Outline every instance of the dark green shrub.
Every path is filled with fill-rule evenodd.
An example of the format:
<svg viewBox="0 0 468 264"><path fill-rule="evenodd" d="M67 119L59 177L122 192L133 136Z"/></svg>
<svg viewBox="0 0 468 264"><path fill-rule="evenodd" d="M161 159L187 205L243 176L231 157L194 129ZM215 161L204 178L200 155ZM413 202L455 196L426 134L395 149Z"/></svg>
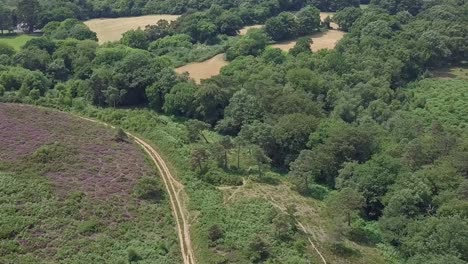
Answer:
<svg viewBox="0 0 468 264"><path fill-rule="evenodd" d="M84 221L79 224L78 226L78 230L80 234L87 235L95 233L99 231L99 223L95 220L87 220L89 221Z"/></svg>
<svg viewBox="0 0 468 264"><path fill-rule="evenodd" d="M144 200L148 200L156 202L158 202L162 200L164 196L164 192L160 186L160 185L157 179L153 178L146 177L139 180L134 188L134 193L136 197Z"/></svg>
<svg viewBox="0 0 468 264"><path fill-rule="evenodd" d="M359 252L349 247L342 242L336 242L332 244L331 248L334 253L344 257L348 257L352 256L359 255Z"/></svg>

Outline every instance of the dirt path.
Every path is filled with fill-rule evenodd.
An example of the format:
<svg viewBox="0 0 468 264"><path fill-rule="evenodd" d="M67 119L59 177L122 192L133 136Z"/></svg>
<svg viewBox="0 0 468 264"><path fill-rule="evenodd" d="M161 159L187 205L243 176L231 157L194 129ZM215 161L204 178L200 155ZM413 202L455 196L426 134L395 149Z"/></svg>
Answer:
<svg viewBox="0 0 468 264"><path fill-rule="evenodd" d="M175 178L171 173L165 162L156 150L147 143L133 134L126 132L128 136L134 140L139 145L140 145L151 158L156 166L164 182L167 192L169 195L171 206L176 222L182 256L184 264L194 264L196 263L191 242L190 233L190 226L188 223L187 218L185 213L187 212L184 197L183 199L184 191L183 192L184 186L178 181ZM82 119L114 128L114 126L95 120L79 116L78 117Z"/></svg>

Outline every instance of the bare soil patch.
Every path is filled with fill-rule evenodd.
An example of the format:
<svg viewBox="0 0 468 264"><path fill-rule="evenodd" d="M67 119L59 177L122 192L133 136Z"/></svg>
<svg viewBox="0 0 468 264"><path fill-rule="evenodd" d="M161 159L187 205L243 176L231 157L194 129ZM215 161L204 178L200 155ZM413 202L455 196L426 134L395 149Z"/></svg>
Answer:
<svg viewBox="0 0 468 264"><path fill-rule="evenodd" d="M327 17L334 18L332 17L336 14L333 12L321 12L320 15L321 21L324 21ZM340 27L335 23L330 23L330 27L333 29L337 29Z"/></svg>
<svg viewBox="0 0 468 264"><path fill-rule="evenodd" d="M263 28L264 25L258 24L256 25L254 25L246 26L239 31L239 35L243 36L244 34L245 36L248 31L248 30L253 29L258 29Z"/></svg>
<svg viewBox="0 0 468 264"><path fill-rule="evenodd" d="M222 67L223 67L229 64L224 58L224 54L219 54L208 60L201 62L191 63L178 68L176 68L176 72L180 74L187 72L190 76L196 83L200 83L201 80L208 79L219 74Z"/></svg>
<svg viewBox="0 0 468 264"><path fill-rule="evenodd" d="M15 164L21 165L31 161L37 151L50 146L61 145L64 159L54 160L46 164L39 164L40 167L47 166L45 174L51 181L57 193L61 196L66 196L75 191L84 192L89 198L101 200L124 201L129 197L134 186L139 178L146 175L154 175L154 171L145 159L144 153L130 139L125 142L117 142L114 138L115 130L103 127L64 113L25 105L0 104L0 163Z"/></svg>
<svg viewBox="0 0 468 264"><path fill-rule="evenodd" d="M317 33L312 35L311 38L313 41L311 47L313 51L317 51L323 49L334 49L339 40L341 40L346 33L338 30L327 30L329 31ZM280 42L271 46L275 48L278 48L284 51L288 51L295 46L297 40L290 40L292 41Z"/></svg>
<svg viewBox="0 0 468 264"><path fill-rule="evenodd" d="M176 20L180 16L176 15L146 15L148 16L128 17L116 18L94 19L89 20L84 22L92 31L96 32L100 43L111 41L116 41L121 40L122 34L130 30L139 28L143 28L147 25L153 25L162 20L172 21Z"/></svg>

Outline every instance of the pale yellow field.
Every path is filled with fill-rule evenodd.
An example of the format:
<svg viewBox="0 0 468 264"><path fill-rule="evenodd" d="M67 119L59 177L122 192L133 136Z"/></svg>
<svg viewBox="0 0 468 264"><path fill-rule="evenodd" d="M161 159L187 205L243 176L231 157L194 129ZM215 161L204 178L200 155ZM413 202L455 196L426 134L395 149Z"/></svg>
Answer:
<svg viewBox="0 0 468 264"><path fill-rule="evenodd" d="M312 35L311 38L313 40L313 44L311 46L313 51L317 51L321 49L334 49L337 43L346 33L338 30L327 30L329 31L317 33ZM288 51L295 46L297 40L292 40L290 41L282 42L272 45L272 47L280 49L284 51Z"/></svg>
<svg viewBox="0 0 468 264"><path fill-rule="evenodd" d="M111 41L116 41L121 40L122 34L130 30L140 28L144 29L145 25L153 25L162 20L172 21L176 20L180 16L176 15L149 15L145 16L131 17L116 18L94 19L83 22L93 31L96 32L100 43Z"/></svg>
<svg viewBox="0 0 468 264"><path fill-rule="evenodd" d="M246 35L247 31L250 29L256 29L263 28L263 25L259 24L257 25L255 25L247 26L243 28L239 31L239 35L244 36L242 35Z"/></svg>
<svg viewBox="0 0 468 264"><path fill-rule="evenodd" d="M220 54L210 59L202 62L191 63L176 69L176 72L180 74L187 72L192 79L197 83L199 83L204 79L208 79L219 74L222 67L226 66L228 63L224 58L224 54ZM311 35L313 42L311 46L313 51L317 51L321 49L333 49L337 43L345 34L344 32L334 29L322 32ZM271 45L275 48L279 48L284 51L288 51L295 46L297 40L292 40ZM250 28L262 28L264 25L250 25L252 26L247 26L240 30L239 35L245 35ZM332 17L334 13L326 12L321 12L321 19L323 20L328 16ZM332 23L331 28L339 28L336 24Z"/></svg>
<svg viewBox="0 0 468 264"><path fill-rule="evenodd" d="M200 83L201 80L208 79L219 74L222 67L226 66L228 63L224 58L224 54L219 54L208 60L201 62L191 63L183 66L176 69L176 72L180 74L188 72L190 76L196 83Z"/></svg>
<svg viewBox="0 0 468 264"><path fill-rule="evenodd" d="M335 13L333 12L321 12L320 15L321 20L324 21L326 17L328 17L333 18L333 17ZM333 29L338 29L338 25L335 23L330 23L330 27Z"/></svg>

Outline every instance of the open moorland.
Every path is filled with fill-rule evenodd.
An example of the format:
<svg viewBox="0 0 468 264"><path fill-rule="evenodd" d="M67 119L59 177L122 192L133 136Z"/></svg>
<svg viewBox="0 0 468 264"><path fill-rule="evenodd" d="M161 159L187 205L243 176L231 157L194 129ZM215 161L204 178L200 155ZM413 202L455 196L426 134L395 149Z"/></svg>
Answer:
<svg viewBox="0 0 468 264"><path fill-rule="evenodd" d="M92 31L96 32L99 43L103 43L111 41L116 41L120 40L123 34L128 31L140 28L144 29L148 25L153 25L162 20L172 21L176 20L180 16L174 15L148 15L144 16L133 17L111 18L102 18L92 19L84 22Z"/></svg>
<svg viewBox="0 0 468 264"><path fill-rule="evenodd" d="M173 263L180 259L179 250L167 199L162 190L154 168L147 161L142 150L128 139L117 139L115 130L56 111L23 105L0 104L0 158L1 230L0 234L2 255L0 262L4 263L49 262L82 262L86 260L93 262L112 263L125 260L134 253L147 260Z"/></svg>

